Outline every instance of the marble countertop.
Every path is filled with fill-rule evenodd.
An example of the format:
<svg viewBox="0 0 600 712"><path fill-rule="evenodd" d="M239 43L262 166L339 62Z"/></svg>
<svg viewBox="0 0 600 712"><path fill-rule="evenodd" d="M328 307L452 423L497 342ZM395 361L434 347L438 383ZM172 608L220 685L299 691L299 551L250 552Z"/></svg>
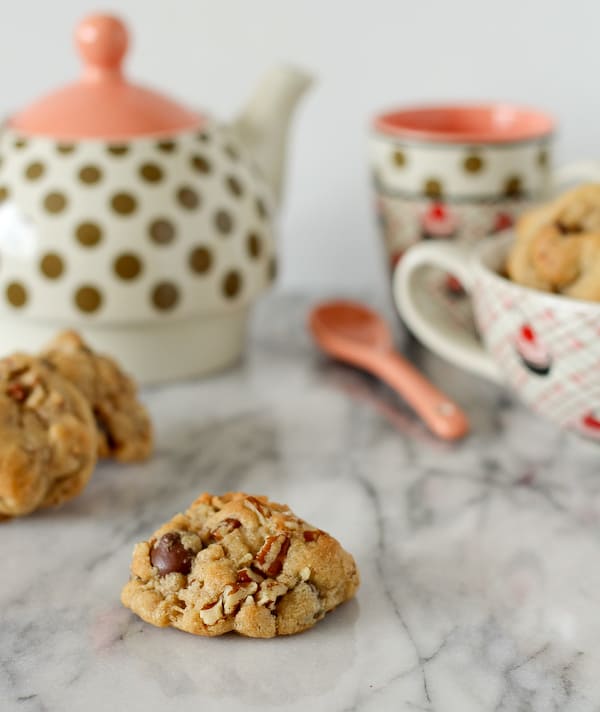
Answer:
<svg viewBox="0 0 600 712"><path fill-rule="evenodd" d="M282 295L265 301L257 312L249 356L240 367L207 380L147 390L145 397L155 421L158 440L156 456L145 466L101 465L83 496L56 511L47 511L0 527L0 711L5 712L112 712L252 710L488 712L588 712L600 710L600 449L536 418L496 387L467 376L413 346L419 365L467 409L473 425L472 434L458 446L437 442L392 394L366 376L327 361L315 352L303 331L307 300ZM205 639L145 624L119 605L119 590L127 578L132 546L203 491L240 490L266 494L337 537L356 558L363 580L358 596L301 636L263 641L236 637Z"/></svg>

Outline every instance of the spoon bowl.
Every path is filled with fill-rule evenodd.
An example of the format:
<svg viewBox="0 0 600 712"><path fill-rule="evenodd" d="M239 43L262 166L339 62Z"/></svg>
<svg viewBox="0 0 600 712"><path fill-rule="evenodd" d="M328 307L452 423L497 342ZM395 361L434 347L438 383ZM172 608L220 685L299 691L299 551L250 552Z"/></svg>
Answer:
<svg viewBox="0 0 600 712"><path fill-rule="evenodd" d="M404 398L439 437L450 440L464 436L468 430L468 421L461 409L427 380L419 371L394 349L391 331L386 323L376 312L361 304L348 301L333 301L324 303L313 309L309 317L309 328L316 343L330 356L372 373L387 383Z"/></svg>

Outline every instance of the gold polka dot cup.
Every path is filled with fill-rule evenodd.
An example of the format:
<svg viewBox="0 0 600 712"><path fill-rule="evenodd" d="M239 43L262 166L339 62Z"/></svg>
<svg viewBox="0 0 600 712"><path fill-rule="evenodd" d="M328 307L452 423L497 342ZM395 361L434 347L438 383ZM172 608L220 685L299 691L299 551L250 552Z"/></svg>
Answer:
<svg viewBox="0 0 600 712"><path fill-rule="evenodd" d="M395 264L409 246L421 240L454 240L470 244L488 235L509 228L523 209L546 196L552 184L551 161L554 120L543 112L505 104L415 107L386 112L376 117L370 139L370 161L376 196L376 209L391 267Z"/></svg>
<svg viewBox="0 0 600 712"><path fill-rule="evenodd" d="M99 15L84 19L75 35L85 66L82 79L45 97L10 117L0 135L0 322L3 351L35 349L65 325L79 329L96 347L114 354L142 381L158 381L206 373L237 361L243 349L245 328L251 304L269 285L275 274L274 220L281 189L287 129L295 104L309 83L306 76L291 68L277 68L267 76L239 119L227 126L204 114L191 111L163 95L126 81L120 67L128 43L125 25L114 17Z"/></svg>

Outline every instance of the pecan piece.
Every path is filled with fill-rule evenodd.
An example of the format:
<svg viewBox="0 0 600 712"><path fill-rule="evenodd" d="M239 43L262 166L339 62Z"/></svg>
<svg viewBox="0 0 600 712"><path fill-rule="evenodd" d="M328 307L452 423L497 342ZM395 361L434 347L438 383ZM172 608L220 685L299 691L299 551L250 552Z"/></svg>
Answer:
<svg viewBox="0 0 600 712"><path fill-rule="evenodd" d="M244 501L244 506L248 509L256 514L258 521L263 525L270 516L271 516L271 512L266 508L262 502L255 497L251 496L247 496Z"/></svg>
<svg viewBox="0 0 600 712"><path fill-rule="evenodd" d="M236 582L241 585L247 584L252 582L256 582L258 583L264 579L262 574L247 568L243 568L238 572Z"/></svg>
<svg viewBox="0 0 600 712"><path fill-rule="evenodd" d="M213 625L223 618L223 605L222 598L220 597L215 601L204 605L200 611L200 617L206 625Z"/></svg>
<svg viewBox="0 0 600 712"><path fill-rule="evenodd" d="M7 387L6 391L7 395L15 401L20 402L24 402L27 398L30 392L29 388L23 384L19 382L11 382Z"/></svg>
<svg viewBox="0 0 600 712"><path fill-rule="evenodd" d="M258 588L257 582L252 581L246 585L235 584L226 586L223 595L223 608L225 615L235 615L246 598L256 592Z"/></svg>
<svg viewBox="0 0 600 712"><path fill-rule="evenodd" d="M318 530L307 530L303 532L303 537L305 542L309 543L315 541L323 532L317 529Z"/></svg>
<svg viewBox="0 0 600 712"><path fill-rule="evenodd" d="M275 577L281 572L290 544L290 538L283 534L275 536L268 536L265 541L262 547L255 557L256 567L270 577Z"/></svg>
<svg viewBox="0 0 600 712"><path fill-rule="evenodd" d="M217 541L221 541L225 536L241 526L241 522L234 518L226 518L220 522L216 528L210 532L211 537Z"/></svg>

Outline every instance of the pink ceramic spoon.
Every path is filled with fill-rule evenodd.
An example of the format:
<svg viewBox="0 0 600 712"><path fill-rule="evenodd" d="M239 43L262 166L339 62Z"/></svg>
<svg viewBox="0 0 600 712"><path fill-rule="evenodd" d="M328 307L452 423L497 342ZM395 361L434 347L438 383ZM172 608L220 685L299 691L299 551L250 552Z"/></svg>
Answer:
<svg viewBox="0 0 600 712"><path fill-rule="evenodd" d="M467 418L458 406L432 384L402 356L394 350L391 334L387 325L379 315L361 304L344 301L335 301L321 304L312 310L309 319L309 328L317 344L332 357L367 371L384 381L403 397L436 435L449 441L466 435L469 427Z"/></svg>

